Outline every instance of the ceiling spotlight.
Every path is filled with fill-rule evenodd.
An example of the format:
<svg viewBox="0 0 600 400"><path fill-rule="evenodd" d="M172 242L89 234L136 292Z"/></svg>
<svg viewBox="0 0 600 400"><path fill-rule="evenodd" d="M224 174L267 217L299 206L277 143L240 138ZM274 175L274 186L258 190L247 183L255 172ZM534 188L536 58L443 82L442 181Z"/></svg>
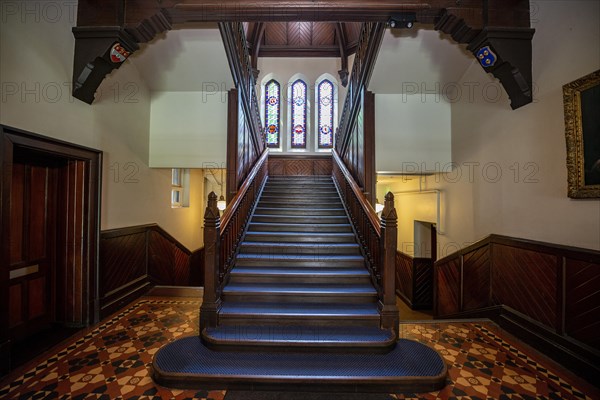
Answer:
<svg viewBox="0 0 600 400"><path fill-rule="evenodd" d="M416 13L412 12L401 13L395 14L391 16L388 22L391 28L400 28L411 29L416 21Z"/></svg>

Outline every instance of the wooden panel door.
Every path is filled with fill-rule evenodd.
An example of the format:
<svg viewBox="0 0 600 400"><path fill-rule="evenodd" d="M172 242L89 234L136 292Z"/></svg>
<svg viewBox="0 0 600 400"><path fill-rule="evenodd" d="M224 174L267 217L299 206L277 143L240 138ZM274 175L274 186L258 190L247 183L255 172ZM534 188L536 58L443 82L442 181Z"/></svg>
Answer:
<svg viewBox="0 0 600 400"><path fill-rule="evenodd" d="M9 322L10 336L17 340L22 336L34 333L54 320L54 288L56 220L56 195L57 177L56 168L51 160L36 159L35 156L16 153L12 171L12 188L10 206L10 232L9 295ZM26 161L27 157L35 161Z"/></svg>

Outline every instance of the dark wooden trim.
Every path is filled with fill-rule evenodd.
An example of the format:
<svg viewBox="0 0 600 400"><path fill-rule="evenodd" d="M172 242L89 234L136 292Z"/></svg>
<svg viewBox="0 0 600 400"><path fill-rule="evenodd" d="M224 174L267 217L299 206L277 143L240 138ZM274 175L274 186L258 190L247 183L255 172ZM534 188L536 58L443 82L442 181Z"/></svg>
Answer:
<svg viewBox="0 0 600 400"><path fill-rule="evenodd" d="M469 49L474 55L485 46L490 46L499 57L498 63L483 68L499 78L510 97L513 110L532 101L531 49L530 8L529 1L521 0L500 2L496 1L488 8L488 1L460 3L453 0L415 0L411 1L375 0L356 1L342 0L324 2L300 1L279 2L274 0L225 2L214 0L175 2L158 2L151 0L128 2L121 0L105 0L101 7L93 2L79 3L77 27L73 31L76 37L73 77L73 96L89 104L94 101L94 93L106 75L123 64L111 62L110 51L114 43L119 43L130 53L137 51L140 43L147 43L160 33L171 29L173 24L195 23L204 21L230 25L245 22L256 22L263 25L268 21L325 21L373 23L383 25L394 15L403 12L415 12L418 23L435 25L435 29L448 34L457 42L469 44ZM276 49L260 48L261 26L256 26L253 36L257 51L248 61L247 65L256 80L257 56L333 56L342 58L341 81L346 86L348 76L345 60L356 47L357 57L362 60L363 53L353 43L341 45L344 40L329 49L325 48L296 49L288 46ZM371 51L377 53L379 44L368 44L367 60ZM351 130L354 119L354 111L348 115ZM345 143L339 148L341 156L345 155ZM338 36L342 40L343 29L339 29Z"/></svg>
<svg viewBox="0 0 600 400"><path fill-rule="evenodd" d="M226 191L226 202L229 204L237 192L237 187L238 179L237 174L239 166L238 147L238 140L239 118L238 109L239 111L238 98L239 98L237 89L231 89L228 93L227 135L227 153L226 170L227 174Z"/></svg>
<svg viewBox="0 0 600 400"><path fill-rule="evenodd" d="M101 151L55 139L4 125L0 125L0 162L2 173L0 180L0 244L1 248L0 265L10 265L10 202L12 186L13 154L15 147L36 151L62 160L82 162L88 179L84 184L84 200L81 217L83 221L81 229L74 233L77 244L82 250L82 256L75 267L80 271L81 283L80 314L73 315L74 323L86 325L93 324L99 320L98 290L98 271L101 187L102 155ZM9 371L9 361L6 349L10 347L8 325L9 313L8 309L9 299L8 295L9 275L9 268L0 268L0 374Z"/></svg>
<svg viewBox="0 0 600 400"><path fill-rule="evenodd" d="M376 202L376 162L375 139L375 94L365 90L364 97L363 111L364 119L364 164L364 190L367 200L374 206Z"/></svg>
<svg viewBox="0 0 600 400"><path fill-rule="evenodd" d="M190 287L168 286L160 286L158 285L151 288L148 292L149 297L150 296L179 297L188 297L201 298L203 295L203 287Z"/></svg>

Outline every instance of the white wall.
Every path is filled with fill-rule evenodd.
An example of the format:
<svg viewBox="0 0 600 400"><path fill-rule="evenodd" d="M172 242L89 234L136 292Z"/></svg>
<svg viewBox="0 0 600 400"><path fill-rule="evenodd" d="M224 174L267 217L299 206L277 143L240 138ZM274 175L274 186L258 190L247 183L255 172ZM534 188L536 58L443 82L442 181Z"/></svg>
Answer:
<svg viewBox="0 0 600 400"><path fill-rule="evenodd" d="M74 49L74 41L71 30L75 23L75 11L70 11L72 4L56 3L63 7L61 16L42 14L3 14L0 26L0 123L74 143L95 148L104 151L101 214L101 230L156 222L191 250L201 247L202 204L198 202L188 209L170 209L170 170L150 169L148 163L150 109L150 94L133 63L129 61L104 81L100 88L102 94L91 106L71 97L69 87L71 80ZM192 174L193 200L195 191L202 191L202 176Z"/></svg>
<svg viewBox="0 0 600 400"><path fill-rule="evenodd" d="M227 92L153 92L151 98L150 127L150 167L215 168L224 166L226 162L227 134Z"/></svg>
<svg viewBox="0 0 600 400"><path fill-rule="evenodd" d="M425 178L418 177L398 176L392 177L382 176L378 176L377 189L377 200L383 205L386 193L391 192L395 195L395 205L398 217L398 226L397 249L408 255L419 257L423 255L424 250L419 238L419 234L415 229L415 221L420 221L437 224L437 193L414 193L421 189L420 180ZM438 229L443 228L441 223Z"/></svg>
<svg viewBox="0 0 600 400"><path fill-rule="evenodd" d="M600 3L596 1L545 1L536 3L532 17L536 33L533 40L533 77L535 88L534 103L515 111L511 111L507 95L500 91L501 97L496 100L495 80L474 63L461 79L461 84L477 85L473 102L465 91L460 100L452 105L452 137L453 159L459 167L452 173L427 177L427 188L441 188L445 193L447 234L439 237L441 257L461 246L493 233L600 250L600 200L571 200L567 196L566 146L563 109L562 86L600 68Z"/></svg>
<svg viewBox="0 0 600 400"><path fill-rule="evenodd" d="M411 173L441 170L441 166L451 163L451 105L440 96L433 94L412 95L404 94L376 94L375 99L376 153L376 170L380 173Z"/></svg>
<svg viewBox="0 0 600 400"><path fill-rule="evenodd" d="M258 68L260 72L257 88L257 93L260 99L264 97L263 85L272 79L276 79L281 85L281 95L283 100L281 104L281 140L282 146L280 151L297 153L298 149L290 150L290 129L289 125L290 111L288 97L288 83L292 83L296 78L301 77L308 85L308 98L311 102L307 124L308 125L307 151L299 151L305 154L316 154L320 152L317 147L316 132L316 122L317 108L314 101L317 81L323 74L327 74L329 79L336 85L338 104L338 119L341 113L346 94L346 90L339 81L338 71L342 68L340 58L263 58L258 59ZM264 106L260 100L261 107L261 115L264 115ZM335 120L335 129L339 120Z"/></svg>

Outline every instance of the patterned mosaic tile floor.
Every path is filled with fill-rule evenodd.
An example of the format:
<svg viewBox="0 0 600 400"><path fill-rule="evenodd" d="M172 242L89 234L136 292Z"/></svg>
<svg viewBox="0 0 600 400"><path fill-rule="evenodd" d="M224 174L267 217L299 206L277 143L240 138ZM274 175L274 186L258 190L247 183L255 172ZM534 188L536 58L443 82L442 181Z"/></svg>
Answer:
<svg viewBox="0 0 600 400"><path fill-rule="evenodd" d="M173 390L155 385L150 376L150 368L153 355L162 345L179 337L197 334L199 300L143 298L80 337L60 346L46 358L11 381L0 383L0 399L7 399L190 399L225 400L244 397L237 393L222 391L191 391ZM401 325L401 336L422 342L436 349L442 354L449 366L448 385L439 392L419 394L391 394L376 398L399 399L552 399L600 399L599 391L542 357L513 341L494 324L487 322L470 323L458 322L421 322ZM345 395L325 397L321 394L314 398L360 398ZM264 398L286 399L285 395L264 394ZM294 398L311 398L306 393L299 397L297 393Z"/></svg>

